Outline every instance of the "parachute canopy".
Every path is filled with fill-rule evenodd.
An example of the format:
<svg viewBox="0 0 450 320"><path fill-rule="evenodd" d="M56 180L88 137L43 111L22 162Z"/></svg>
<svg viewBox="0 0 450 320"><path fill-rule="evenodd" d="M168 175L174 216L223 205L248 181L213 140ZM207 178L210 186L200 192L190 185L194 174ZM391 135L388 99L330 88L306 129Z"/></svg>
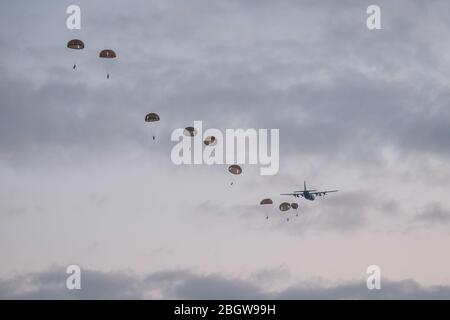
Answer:
<svg viewBox="0 0 450 320"><path fill-rule="evenodd" d="M150 113L145 116L145 121L148 122L152 122L159 121L160 119L159 115L155 113Z"/></svg>
<svg viewBox="0 0 450 320"><path fill-rule="evenodd" d="M273 204L273 201L270 199L269 198L261 200L260 204L262 205L266 205Z"/></svg>
<svg viewBox="0 0 450 320"><path fill-rule="evenodd" d="M70 40L67 44L67 47L71 49L75 49L77 50L84 49L85 45L84 45L83 41L82 41L78 39L72 39L74 40Z"/></svg>
<svg viewBox="0 0 450 320"><path fill-rule="evenodd" d="M186 127L183 132L184 135L187 136L192 137L196 135L197 133L196 129L193 127Z"/></svg>
<svg viewBox="0 0 450 320"><path fill-rule="evenodd" d="M297 210L299 206L298 203L291 203L291 208Z"/></svg>
<svg viewBox="0 0 450 320"><path fill-rule="evenodd" d="M213 146L217 144L217 140L216 137L212 136L209 136L205 139L204 144L207 146Z"/></svg>
<svg viewBox="0 0 450 320"><path fill-rule="evenodd" d="M285 202L284 202L280 204L279 209L281 211L288 211L290 209L291 205L289 203Z"/></svg>
<svg viewBox="0 0 450 320"><path fill-rule="evenodd" d="M233 174L236 175L238 175L242 173L242 168L238 165L231 165L230 167L229 165L228 171Z"/></svg>
<svg viewBox="0 0 450 320"><path fill-rule="evenodd" d="M106 50L102 50L99 54L99 57L102 58L116 58L116 54L113 50L109 49L104 49Z"/></svg>

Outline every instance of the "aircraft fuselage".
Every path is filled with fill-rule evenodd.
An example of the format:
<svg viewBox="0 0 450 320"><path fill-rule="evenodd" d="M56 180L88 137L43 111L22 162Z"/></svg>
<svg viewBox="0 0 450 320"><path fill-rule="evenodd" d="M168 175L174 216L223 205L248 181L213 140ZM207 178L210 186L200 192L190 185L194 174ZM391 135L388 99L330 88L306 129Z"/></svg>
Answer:
<svg viewBox="0 0 450 320"><path fill-rule="evenodd" d="M314 201L316 197L314 196L316 195L311 194L308 192L304 192L303 194L297 193L299 194L294 194L295 197L300 198L301 194L305 199L312 201Z"/></svg>
<svg viewBox="0 0 450 320"><path fill-rule="evenodd" d="M304 198L308 200L313 201L315 200L315 196L311 194L308 192L307 191L304 195Z"/></svg>

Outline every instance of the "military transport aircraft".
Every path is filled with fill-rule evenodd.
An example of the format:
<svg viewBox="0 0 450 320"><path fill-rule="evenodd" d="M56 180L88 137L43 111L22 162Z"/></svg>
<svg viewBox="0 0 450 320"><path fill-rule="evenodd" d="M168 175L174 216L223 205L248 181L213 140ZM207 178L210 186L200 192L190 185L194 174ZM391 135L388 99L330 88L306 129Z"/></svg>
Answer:
<svg viewBox="0 0 450 320"><path fill-rule="evenodd" d="M314 201L316 197L319 197L324 196L329 193L338 192L338 190L316 191L318 190L308 190L306 186L306 180L304 183L304 190L302 191L293 191L293 193L281 194L282 195L288 195L293 196L299 198L301 197L311 201Z"/></svg>

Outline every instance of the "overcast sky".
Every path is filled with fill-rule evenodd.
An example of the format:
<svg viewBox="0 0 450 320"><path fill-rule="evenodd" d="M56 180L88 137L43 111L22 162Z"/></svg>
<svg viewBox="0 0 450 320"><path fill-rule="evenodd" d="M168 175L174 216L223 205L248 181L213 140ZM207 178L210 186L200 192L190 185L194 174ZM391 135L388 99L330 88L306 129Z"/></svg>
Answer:
<svg viewBox="0 0 450 320"><path fill-rule="evenodd" d="M449 1L206 1L40 1L1 1L0 11L0 298L340 298L450 298L450 198L450 76ZM258 166L243 165L243 175L233 179L225 166L177 166L172 163L170 134L174 129L193 125L194 120L202 120L204 128L280 128L280 170L276 176L260 176ZM276 207L283 201L292 199L278 195L303 188L304 179L314 189L340 189L339 193L311 202L300 200L299 217L290 212L290 222ZM82 267L82 292L65 290L65 268L72 263ZM381 267L383 289L373 294L366 288L366 267L374 264ZM382 29L371 31L366 28L367 6L376 3L381 7ZM81 6L81 30L66 29L66 7L72 3ZM97 56L101 49L114 49L118 56L108 67ZM74 53L65 46L73 38L82 39L87 47ZM162 120L154 127L143 121L148 112L157 112ZM269 196L276 202L272 209L261 208L258 201Z"/></svg>

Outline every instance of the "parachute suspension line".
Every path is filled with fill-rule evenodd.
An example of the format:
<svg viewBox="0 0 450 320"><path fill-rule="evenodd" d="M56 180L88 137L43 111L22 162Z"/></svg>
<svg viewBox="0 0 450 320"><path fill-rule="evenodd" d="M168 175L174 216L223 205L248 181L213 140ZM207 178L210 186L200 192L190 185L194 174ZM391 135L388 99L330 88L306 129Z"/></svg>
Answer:
<svg viewBox="0 0 450 320"><path fill-rule="evenodd" d="M232 165L230 166L229 166L228 170L231 174L236 175L240 175L242 172L242 168L238 165ZM234 183L234 181L232 181L230 185L233 185Z"/></svg>
<svg viewBox="0 0 450 320"><path fill-rule="evenodd" d="M155 113L150 113L145 116L145 121L150 123L159 121L160 119L159 115ZM152 128L151 132L152 136L152 140L155 141L156 139L155 133L155 129Z"/></svg>
<svg viewBox="0 0 450 320"><path fill-rule="evenodd" d="M264 199L260 201L260 205L265 206L265 207L269 205L273 205L273 200L269 198L265 198L267 199ZM269 214L266 210L266 220L270 219L269 218Z"/></svg>
<svg viewBox="0 0 450 320"><path fill-rule="evenodd" d="M83 41L82 41L78 39L71 39L67 44L67 48L74 50L80 50L84 49L85 45L84 45ZM74 58L75 62L74 60L73 70L77 69L76 68L76 59Z"/></svg>
<svg viewBox="0 0 450 320"><path fill-rule="evenodd" d="M116 52L115 54L114 50L108 49L104 49L106 50L102 50L99 54L100 59L101 58L108 59L113 59L117 57ZM110 78L109 69L108 67L107 78L108 79Z"/></svg>

